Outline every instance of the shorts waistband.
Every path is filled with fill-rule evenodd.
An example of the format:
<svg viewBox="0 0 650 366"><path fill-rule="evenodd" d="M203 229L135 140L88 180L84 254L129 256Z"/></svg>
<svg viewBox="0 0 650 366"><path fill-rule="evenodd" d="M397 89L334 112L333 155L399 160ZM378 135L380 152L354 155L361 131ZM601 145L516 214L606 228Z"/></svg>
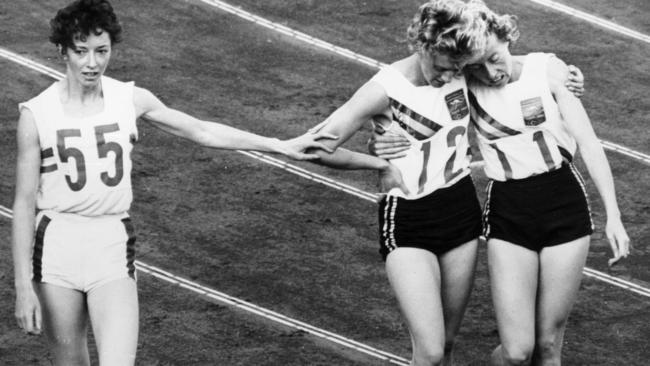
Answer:
<svg viewBox="0 0 650 366"><path fill-rule="evenodd" d="M460 199L462 199L469 194L476 194L474 183L470 175L467 175L459 180L459 181L450 186L438 189L427 195L419 198L411 200L397 196L398 200L413 201L426 202L430 201L438 205L444 204L448 202L453 203Z"/></svg>
<svg viewBox="0 0 650 366"><path fill-rule="evenodd" d="M37 220L42 216L46 216L50 218L61 218L70 221L85 222L101 220L120 220L124 218L128 218L129 216L128 212L125 212L117 214L99 215L93 216L89 216L81 215L74 213L62 212L50 210L41 210L36 214Z"/></svg>
<svg viewBox="0 0 650 366"><path fill-rule="evenodd" d="M503 181L493 181L494 185L498 185L506 187L514 187L518 188L535 187L553 183L567 178L565 176L573 176L570 163L563 163L561 166L548 172L520 179L514 179Z"/></svg>

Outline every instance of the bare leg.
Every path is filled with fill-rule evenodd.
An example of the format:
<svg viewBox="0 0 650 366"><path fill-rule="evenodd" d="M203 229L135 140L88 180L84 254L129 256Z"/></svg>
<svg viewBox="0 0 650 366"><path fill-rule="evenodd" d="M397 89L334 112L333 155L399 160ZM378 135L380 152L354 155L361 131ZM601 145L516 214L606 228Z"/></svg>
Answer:
<svg viewBox="0 0 650 366"><path fill-rule="evenodd" d="M535 312L538 277L539 259L538 253L517 245L496 239L490 239L488 243L488 259L492 297L495 309L501 344L492 352L491 364L496 366L509 365L529 365L531 361L535 342Z"/></svg>
<svg viewBox="0 0 650 366"><path fill-rule="evenodd" d="M439 257L439 262L441 273L441 297L442 301L445 326L445 340L444 357L443 366L452 365L453 347L455 337L460 327L467 304L468 303L473 285L477 257L478 241L479 240L475 239L446 253Z"/></svg>
<svg viewBox="0 0 650 366"><path fill-rule="evenodd" d="M539 286L537 306L537 328L535 353L533 361L534 365L548 366L561 364L561 354L564 332L569 314L576 300L588 251L590 238L587 236L568 243L543 249L540 254L540 265Z"/></svg>
<svg viewBox="0 0 650 366"><path fill-rule="evenodd" d="M134 364L138 337L138 304L136 282L132 279L126 278L110 282L88 292L88 306L91 322L97 345L99 356L100 366L122 366Z"/></svg>
<svg viewBox="0 0 650 366"><path fill-rule="evenodd" d="M90 365L87 343L87 330L88 318L85 294L79 291L44 283L36 283L35 288L42 306L44 331L51 350L54 366L85 366Z"/></svg>
<svg viewBox="0 0 650 366"><path fill-rule="evenodd" d="M444 356L444 346L445 342L443 310L440 295L440 271L437 258L433 253L422 249L403 247L395 250L388 255L386 262L386 269L389 281L395 294L411 335L413 350L412 366L427 366L440 365Z"/></svg>

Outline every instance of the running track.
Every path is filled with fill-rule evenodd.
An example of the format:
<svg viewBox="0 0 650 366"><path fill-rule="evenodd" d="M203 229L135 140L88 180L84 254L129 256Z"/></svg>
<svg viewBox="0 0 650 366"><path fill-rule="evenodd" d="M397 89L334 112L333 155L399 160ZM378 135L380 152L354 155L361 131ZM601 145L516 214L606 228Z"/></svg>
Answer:
<svg viewBox="0 0 650 366"><path fill-rule="evenodd" d="M404 358L382 351L336 334L313 326L201 285L142 262L136 260L137 270L226 304L231 305L274 321L306 332L316 336L394 364L407 365L409 361ZM199 0L205 3L265 27L326 50L375 68L383 67L383 63L343 48L339 47L265 19L223 2L215 0ZM377 199L376 195L311 172L268 155L255 152L238 151L250 157L280 168L302 177L373 202ZM620 26L553 1L539 0L528 0L591 23L650 44L650 36ZM650 289L586 267L583 272L586 275L650 298ZM11 61L57 79L63 78L63 74L46 66L18 55L0 47L0 56ZM640 161L650 164L650 156L618 144L601 140L603 147ZM13 217L11 210L0 205L0 215L9 218Z"/></svg>

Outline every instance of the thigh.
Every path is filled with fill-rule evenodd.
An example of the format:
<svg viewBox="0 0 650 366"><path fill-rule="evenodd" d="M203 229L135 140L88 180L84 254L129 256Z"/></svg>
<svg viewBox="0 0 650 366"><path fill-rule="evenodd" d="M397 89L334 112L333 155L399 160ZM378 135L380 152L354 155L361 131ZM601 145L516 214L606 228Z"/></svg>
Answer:
<svg viewBox="0 0 650 366"><path fill-rule="evenodd" d="M491 289L501 343L507 347L514 345L533 346L535 333L535 312L539 262L538 253L515 244L496 239L490 239L488 243L488 259Z"/></svg>
<svg viewBox="0 0 650 366"><path fill-rule="evenodd" d="M130 278L122 278L95 288L88 293L88 309L92 326L96 341L101 365L133 365L135 361L135 355L137 347L139 315L136 282Z"/></svg>
<svg viewBox="0 0 650 366"><path fill-rule="evenodd" d="M440 295L440 272L437 257L429 251L417 248L404 247L393 250L388 256L386 262L386 269L389 281L397 299L401 310L411 334L415 346L427 344L438 347L442 350L444 346L444 322L442 306Z"/></svg>
<svg viewBox="0 0 650 366"><path fill-rule="evenodd" d="M43 317L43 329L49 344L52 348L52 354L55 365L89 365L89 360L87 346L87 331L88 317L85 294L79 291L46 283L36 283L35 287L41 306Z"/></svg>
<svg viewBox="0 0 650 366"><path fill-rule="evenodd" d="M441 274L441 298L443 306L445 323L446 337L448 340L452 340L456 334L460 326L473 286L477 255L478 239L476 239L459 246L439 257L439 263Z"/></svg>
<svg viewBox="0 0 650 366"><path fill-rule="evenodd" d="M540 264L539 287L537 311L538 332L542 335L549 332L555 332L563 328L576 299L582 277L582 271L585 265L590 239L588 235L579 239L563 244L544 248L540 253Z"/></svg>

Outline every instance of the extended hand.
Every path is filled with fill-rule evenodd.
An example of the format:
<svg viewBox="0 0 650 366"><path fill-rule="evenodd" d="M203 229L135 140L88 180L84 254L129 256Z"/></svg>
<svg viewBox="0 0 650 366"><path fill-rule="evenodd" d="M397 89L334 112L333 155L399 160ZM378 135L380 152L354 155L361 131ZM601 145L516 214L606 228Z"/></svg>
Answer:
<svg viewBox="0 0 650 366"><path fill-rule="evenodd" d="M569 72L567 81L565 85L569 91L571 91L575 96L579 98L583 95L585 91L584 84L584 76L579 68L573 65L569 65L568 68Z"/></svg>
<svg viewBox="0 0 650 366"><path fill-rule="evenodd" d="M335 150L318 140L329 139L334 140L339 138L336 136L328 133L318 132L314 133L308 132L303 135L289 140L281 141L283 145L282 153L294 160L311 160L320 158L317 154L305 152L310 149L319 149L331 153Z"/></svg>
<svg viewBox="0 0 650 366"><path fill-rule="evenodd" d="M410 148L410 143L408 139L402 135L391 133L386 133L380 134L375 131L368 141L367 143L370 154L387 160L394 159L406 156L406 151Z"/></svg>

